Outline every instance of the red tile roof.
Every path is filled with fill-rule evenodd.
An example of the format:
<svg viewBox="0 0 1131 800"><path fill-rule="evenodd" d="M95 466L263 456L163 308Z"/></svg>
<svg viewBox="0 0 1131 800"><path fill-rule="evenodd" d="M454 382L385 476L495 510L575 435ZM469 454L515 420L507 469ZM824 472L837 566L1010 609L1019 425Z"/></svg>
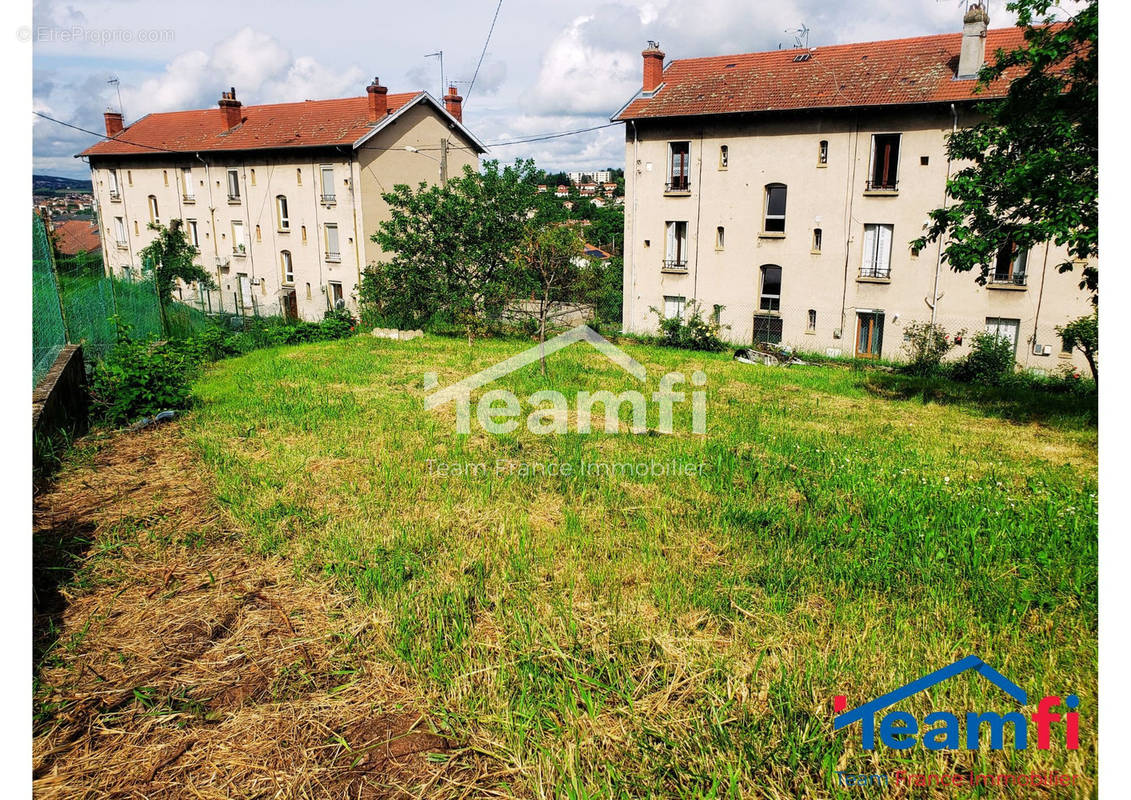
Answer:
<svg viewBox="0 0 1131 800"><path fill-rule="evenodd" d="M224 151L312 146L351 145L372 129L368 114L368 98L363 96L339 99L245 106L240 109L243 121L232 129L225 130L220 107L151 114L136 121L112 139L104 140L83 151L81 156L127 155L159 151L175 152ZM421 91L387 95L389 113L395 112L419 96Z"/></svg>
<svg viewBox="0 0 1131 800"><path fill-rule="evenodd" d="M1009 79L1002 79L974 95L975 80L954 80L963 34L953 33L885 41L818 47L811 51L796 49L673 61L663 72L663 82L653 97L636 97L613 119L617 120L694 115L946 102L1005 96ZM1024 44L1023 28L1013 27L987 31L986 56L989 61L997 49L1012 50ZM809 51L812 57L802 61L793 60Z"/></svg>
<svg viewBox="0 0 1131 800"><path fill-rule="evenodd" d="M98 228L88 220L74 219L60 222L53 226L52 233L57 251L64 255L72 255L100 249L101 245Z"/></svg>

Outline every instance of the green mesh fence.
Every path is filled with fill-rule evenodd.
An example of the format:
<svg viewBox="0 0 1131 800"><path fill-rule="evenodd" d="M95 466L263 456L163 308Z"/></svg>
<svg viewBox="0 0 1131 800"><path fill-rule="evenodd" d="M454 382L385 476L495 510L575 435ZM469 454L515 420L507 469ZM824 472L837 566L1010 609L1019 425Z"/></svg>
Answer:
<svg viewBox="0 0 1131 800"><path fill-rule="evenodd" d="M33 387L50 368L67 339L53 268L51 247L42 221L37 215L33 215Z"/></svg>
<svg viewBox="0 0 1131 800"><path fill-rule="evenodd" d="M119 325L128 328L132 337L183 338L203 329L209 324L209 318L203 309L178 301L169 302L162 308L152 273L145 270L127 277L109 277L104 274L101 256L97 253L55 260L42 220L36 215L33 222L34 251L34 299L33 318L34 382L38 381L66 342L82 343L89 363L102 358L118 340Z"/></svg>

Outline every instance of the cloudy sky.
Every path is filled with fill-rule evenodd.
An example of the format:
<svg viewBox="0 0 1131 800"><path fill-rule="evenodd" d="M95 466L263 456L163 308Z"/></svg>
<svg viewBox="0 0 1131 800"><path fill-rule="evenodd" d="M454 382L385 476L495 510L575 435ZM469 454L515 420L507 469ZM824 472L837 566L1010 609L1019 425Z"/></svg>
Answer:
<svg viewBox="0 0 1131 800"><path fill-rule="evenodd" d="M962 0L783 0L772 3L731 0L505 0L474 87L468 91L498 0L400 2L328 0L308 5L276 0L243 0L239 2L150 3L137 0L34 0L34 110L90 130L103 131L102 111L118 107L118 90L107 81L117 77L127 123L151 112L215 106L221 91L232 85L245 104L361 95L373 75L394 92L425 89L438 96L442 88L438 60L425 54L444 51L444 76L466 95L464 120L483 141L490 143L602 124L640 87L641 50L648 39L659 40L669 59L761 50L794 45L792 30L808 25L810 46L956 31L961 27ZM623 165L622 130L615 127L538 143L491 148L490 158L530 157L547 170ZM34 172L87 178L87 165L72 156L95 140L92 136L34 117ZM1012 24L1001 0L991 0L992 27Z"/></svg>

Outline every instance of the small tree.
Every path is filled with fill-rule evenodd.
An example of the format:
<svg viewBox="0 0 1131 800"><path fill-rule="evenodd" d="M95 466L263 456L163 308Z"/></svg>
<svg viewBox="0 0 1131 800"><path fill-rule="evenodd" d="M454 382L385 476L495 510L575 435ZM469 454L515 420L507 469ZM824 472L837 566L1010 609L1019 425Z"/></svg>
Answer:
<svg viewBox="0 0 1131 800"><path fill-rule="evenodd" d="M1059 326L1055 329L1060 336L1065 349L1077 349L1083 354L1089 365L1094 380L1098 387L1098 365L1096 359L1098 352L1098 312L1075 319L1064 326Z"/></svg>
<svg viewBox="0 0 1131 800"><path fill-rule="evenodd" d="M914 322L905 326L905 339L903 347L908 356L906 371L918 375L932 375L938 372L943 358L955 346L954 341L941 325L928 322ZM965 331L960 331L955 338L963 335Z"/></svg>
<svg viewBox="0 0 1131 800"><path fill-rule="evenodd" d="M151 223L147 227L157 231L157 238L139 251L144 270L153 272L158 294L162 303L171 302L173 288L177 279L187 283L198 282L206 288L216 288L211 276L200 266L195 263L196 251L185 235L181 219L173 219L167 227Z"/></svg>
<svg viewBox="0 0 1131 800"><path fill-rule="evenodd" d="M582 274L584 243L575 226L563 224L553 224L532 228L528 231L520 251L520 257L525 283L531 287L538 326L540 349L545 342L547 322L554 304L570 297L571 292L577 289ZM545 352L541 351L541 374L546 375Z"/></svg>

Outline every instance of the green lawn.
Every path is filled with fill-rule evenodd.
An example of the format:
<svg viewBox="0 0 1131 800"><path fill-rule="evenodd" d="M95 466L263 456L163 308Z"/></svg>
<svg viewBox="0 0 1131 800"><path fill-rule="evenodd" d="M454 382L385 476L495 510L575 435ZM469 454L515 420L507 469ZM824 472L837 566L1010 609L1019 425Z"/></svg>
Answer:
<svg viewBox="0 0 1131 800"><path fill-rule="evenodd" d="M942 404L893 388L894 377L834 367L761 368L710 355L625 345L649 370L649 392L669 369L708 374L707 436L690 434L691 402L679 404L673 435L593 434L454 434L454 408L424 410L426 372L445 386L525 348L527 342L427 338L402 344L363 337L339 342L260 351L215 365L195 388L199 404L186 423L214 474L215 491L258 550L285 554L311 581L327 580L355 602L344 624L375 669L397 669L413 680L440 725L495 764L501 791L537 797L734 797L857 796L863 789L836 789L834 772L1047 771L1095 775L1097 655L1097 436L1092 411L1062 397L977 401L965 392ZM996 752L860 751L858 730L832 732L832 697L844 693L851 708L973 652L1037 696L1079 694L1081 750L1052 749ZM539 389L627 391L636 381L581 342L551 357L547 378L533 365L492 384L526 397ZM1009 700L982 679L966 675L902 704L905 709L1008 710ZM577 475L583 463L672 461L706 465L698 476ZM432 464L487 464L487 471L442 476ZM575 475L548 475L536 465L565 463ZM984 795L1031 795L1042 790L990 788Z"/></svg>

